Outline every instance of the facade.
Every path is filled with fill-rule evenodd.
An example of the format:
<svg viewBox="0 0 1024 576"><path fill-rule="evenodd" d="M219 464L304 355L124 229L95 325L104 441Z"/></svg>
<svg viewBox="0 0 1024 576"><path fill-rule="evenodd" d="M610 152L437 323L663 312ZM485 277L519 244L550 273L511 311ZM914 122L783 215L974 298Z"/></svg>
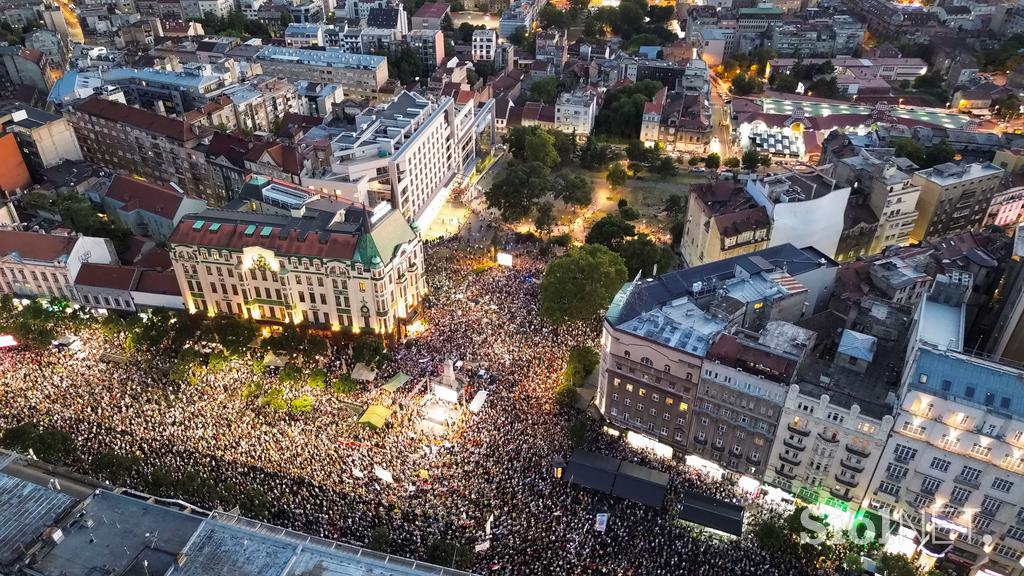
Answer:
<svg viewBox="0 0 1024 576"><path fill-rule="evenodd" d="M285 46L292 48L307 48L319 46L325 46L324 37L324 26L321 24L305 24L292 22L288 25L284 32Z"/></svg>
<svg viewBox="0 0 1024 576"><path fill-rule="evenodd" d="M158 182L176 183L186 193L213 202L223 202L226 196L220 176L207 165L202 147L212 132L206 127L163 116L114 101L93 97L67 110L85 160Z"/></svg>
<svg viewBox="0 0 1024 576"><path fill-rule="evenodd" d="M32 186L33 182L29 171L20 151L18 142L14 134L0 134L0 195L6 199L18 192L26 190Z"/></svg>
<svg viewBox="0 0 1024 576"><path fill-rule="evenodd" d="M188 197L174 185L166 186L157 185L120 175L116 175L103 195L103 204L107 213L115 218L132 231L136 235L149 237L159 243L166 242L177 224L184 215L203 211L208 207L205 201Z"/></svg>
<svg viewBox="0 0 1024 576"><path fill-rule="evenodd" d="M759 479L764 476L790 384L795 377L797 368L814 339L814 333L789 323L771 321L758 335L739 330L734 334L721 334L710 348L703 365L695 404L691 451L718 464L725 469Z"/></svg>
<svg viewBox="0 0 1024 576"><path fill-rule="evenodd" d="M23 48L16 46L0 46L0 81L3 85L3 90L8 91L18 84L28 85L43 92L48 92L60 75L59 65L52 65L46 55L38 50Z"/></svg>
<svg viewBox="0 0 1024 576"><path fill-rule="evenodd" d="M110 264L119 261L109 239L81 236L67 236L8 230L0 230L0 292L26 297L52 297L78 301L74 286L74 281L84 263Z"/></svg>
<svg viewBox="0 0 1024 576"><path fill-rule="evenodd" d="M584 140L591 133L597 114L597 95L589 90L580 90L575 92L568 92L560 94L555 104L555 128L560 131L576 135L578 139Z"/></svg>
<svg viewBox="0 0 1024 576"><path fill-rule="evenodd" d="M690 185L686 224L680 244L680 252L687 265L694 266L755 252L767 247L771 231L771 223L765 209L757 204L743 189L730 180L720 180L716 182Z"/></svg>
<svg viewBox="0 0 1024 576"><path fill-rule="evenodd" d="M1009 231L1015 231L1018 225L1024 218L1024 187L1016 186L993 194L989 209L982 226L996 225Z"/></svg>
<svg viewBox="0 0 1024 576"><path fill-rule="evenodd" d="M471 48L472 59L475 61L494 61L497 47L497 34L492 30L475 30L472 37Z"/></svg>
<svg viewBox="0 0 1024 576"><path fill-rule="evenodd" d="M1002 169L990 163L957 164L947 163L916 172L912 178L913 183L921 188L917 207L918 215L910 236L915 241L943 236L957 232L976 229L984 222L992 199L1005 173Z"/></svg>
<svg viewBox="0 0 1024 576"><path fill-rule="evenodd" d="M444 34L439 30L419 29L415 29L406 34L406 41L410 47L418 54L426 70L431 72L440 66L444 61Z"/></svg>
<svg viewBox="0 0 1024 576"><path fill-rule="evenodd" d="M568 44L566 36L563 31L553 29L537 33L536 38L536 43L535 56L537 60L551 63L555 65L556 71L560 71L564 65L568 57Z"/></svg>
<svg viewBox="0 0 1024 576"><path fill-rule="evenodd" d="M202 113L212 107L223 106L230 117L221 121L233 127L252 132L273 132L275 125L289 113L298 113L303 107L303 102L294 83L280 77L259 76L243 83L233 84L208 95L209 103L198 111ZM220 122L212 121L210 125L215 126Z"/></svg>
<svg viewBox="0 0 1024 576"><path fill-rule="evenodd" d="M613 300L605 319L601 344L601 364L596 404L610 427L625 431L628 440L669 455L678 451L693 453L696 441L703 441L694 426L711 426L710 421L698 425L696 408L703 367L709 366L708 353L725 332L735 334L737 329L759 334L775 321L794 321L824 308L835 279L836 264L811 248L799 249L789 244L710 264L683 269L650 279L626 283ZM735 463L735 469L746 471L753 448ZM724 380L722 368L718 377L711 374L715 389L732 384ZM737 414L733 426L743 427L742 414ZM730 355L723 351L714 357L722 361ZM768 392L767 387L760 392L748 390L754 396ZM768 427L767 412L760 417Z"/></svg>
<svg viewBox="0 0 1024 576"><path fill-rule="evenodd" d="M866 250L866 254L875 254L892 245L906 245L910 240L910 234L918 215L917 206L920 189L907 173L915 170L916 166L904 158L892 158L889 149L861 149L854 155L835 161L835 178L847 185L856 185L856 194L866 198L867 204L878 221L877 228Z"/></svg>
<svg viewBox="0 0 1024 576"><path fill-rule="evenodd" d="M699 92L678 92L668 93L668 88L664 88L654 96L653 100L645 105L642 119L640 140L650 147L660 143L669 152L691 152L704 153L708 152L712 137L711 108L706 98Z"/></svg>
<svg viewBox="0 0 1024 576"><path fill-rule="evenodd" d="M928 63L918 58L876 58L870 59L862 58L842 57L844 58L777 58L770 61L766 75L773 73L788 73L796 63L811 64L819 64L828 60L837 68L839 72L848 71L860 77L890 81L911 81L928 72Z"/></svg>
<svg viewBox="0 0 1024 576"><path fill-rule="evenodd" d="M73 130L66 118L22 104L12 103L12 105L0 107L0 123L8 133L13 133L30 172L39 175L44 169L52 167L66 160L82 160L82 154Z"/></svg>
<svg viewBox="0 0 1024 576"><path fill-rule="evenodd" d="M223 210L210 210L184 217L169 241L174 269L188 310L231 315L258 320L309 324L358 332L391 334L402 330L402 322L417 309L424 294L423 254L419 236L399 212L386 205L372 212L350 203L298 196L303 190L253 177L248 184L259 188L263 198L258 204L296 206L287 215Z"/></svg>
<svg viewBox="0 0 1024 576"><path fill-rule="evenodd" d="M830 165L816 168L805 167L796 172L760 177L747 181L746 191L756 202L766 210L771 221L771 234L768 245L775 246L794 242L815 247L831 258L835 256L844 225L844 215L850 193L850 187L840 187L830 176Z"/></svg>
<svg viewBox="0 0 1024 576"><path fill-rule="evenodd" d="M366 110L356 118L356 131L342 133L331 141L330 171L321 176L313 175L303 182L320 189L332 190L340 197L359 200L365 198L373 205L387 201L408 219L424 225L431 221L446 199L453 183L470 167L475 165L476 109L473 100L459 106L450 96L431 101L415 93L403 92L390 103Z"/></svg>
<svg viewBox="0 0 1024 576"><path fill-rule="evenodd" d="M81 303L99 309L129 312L143 312L156 309L184 310L184 302L173 270L163 270L147 269L135 266L123 266L111 264L83 264L75 282L75 288Z"/></svg>
<svg viewBox="0 0 1024 576"><path fill-rule="evenodd" d="M411 30L422 30L441 31L443 22L445 18L450 18L451 9L449 4L437 2L426 2L413 14L411 24Z"/></svg>
<svg viewBox="0 0 1024 576"><path fill-rule="evenodd" d="M869 507L881 511L901 510L904 518L918 528L929 522L935 527L932 538L922 543L928 552L921 560L940 568L959 565L983 566L997 574L1020 575L1024 532L1020 529L1021 503L1024 499L1024 460L1019 456L1024 442L1024 406L1018 389L1022 371L962 351L964 306L971 282L969 273L965 279L939 276L931 294L918 306L912 345L899 395L900 411L874 480Z"/></svg>
<svg viewBox="0 0 1024 576"><path fill-rule="evenodd" d="M999 291L1000 296L996 303L997 307L996 321L986 347L986 352L996 359L1004 359L1020 364L1024 364L1024 323L1020 322L1024 314L1024 228L1024 224L1018 224L1015 228L1014 246L1010 260L1006 264L1006 268Z"/></svg>
<svg viewBox="0 0 1024 576"><path fill-rule="evenodd" d="M348 54L339 50L319 51L315 50L268 46L255 55L255 60L260 63L266 73L284 77L294 81L301 80L341 84L348 97L376 99L379 95L379 89L388 79L388 73L386 57L367 54Z"/></svg>

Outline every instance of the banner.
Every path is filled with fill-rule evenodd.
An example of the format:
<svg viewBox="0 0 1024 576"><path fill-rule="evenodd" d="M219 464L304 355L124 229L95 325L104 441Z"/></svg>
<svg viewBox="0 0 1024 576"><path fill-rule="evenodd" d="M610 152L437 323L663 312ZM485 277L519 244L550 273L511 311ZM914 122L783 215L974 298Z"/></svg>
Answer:
<svg viewBox="0 0 1024 576"><path fill-rule="evenodd" d="M375 465L373 471L376 476L382 480L389 483L394 483L394 479L392 474L388 471L382 468L378 465Z"/></svg>
<svg viewBox="0 0 1024 576"><path fill-rule="evenodd" d="M596 515L595 530L599 532L603 532L606 530L609 514L607 513L599 513Z"/></svg>

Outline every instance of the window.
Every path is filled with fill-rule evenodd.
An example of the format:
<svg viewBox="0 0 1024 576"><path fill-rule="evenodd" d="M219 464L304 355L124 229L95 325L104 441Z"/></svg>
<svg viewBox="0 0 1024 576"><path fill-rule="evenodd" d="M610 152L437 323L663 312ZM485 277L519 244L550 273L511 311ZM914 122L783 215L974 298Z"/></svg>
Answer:
<svg viewBox="0 0 1024 576"><path fill-rule="evenodd" d="M933 458L930 464L930 468L942 472L948 472L952 462L939 457L933 457Z"/></svg>
<svg viewBox="0 0 1024 576"><path fill-rule="evenodd" d="M971 491L959 486L953 488L951 495L951 501L961 504L966 503L970 497L972 493Z"/></svg>
<svg viewBox="0 0 1024 576"><path fill-rule="evenodd" d="M1015 540L1022 542L1024 542L1024 528L1019 527L1015 526L1009 526L1006 531L1006 536Z"/></svg>
<svg viewBox="0 0 1024 576"><path fill-rule="evenodd" d="M905 466L891 462L886 466L886 475L896 481L903 480L907 475L909 469Z"/></svg>
<svg viewBox="0 0 1024 576"><path fill-rule="evenodd" d="M633 392L634 388L635 387L631 384L627 384L626 386L626 390L629 392Z"/></svg>
<svg viewBox="0 0 1024 576"><path fill-rule="evenodd" d="M624 401L624 403L627 407L630 406L631 406L632 402L630 398L626 398Z"/></svg>
<svg viewBox="0 0 1024 576"><path fill-rule="evenodd" d="M996 515L1001 507L1002 502L996 499L986 495L983 499L981 506L981 510L987 514L992 516Z"/></svg>
<svg viewBox="0 0 1024 576"><path fill-rule="evenodd" d="M1001 492L1008 493L1012 490L1014 483L1002 478L995 478L992 483L992 488Z"/></svg>
<svg viewBox="0 0 1024 576"><path fill-rule="evenodd" d="M941 487L942 481L938 479L930 477L925 477L922 482L920 491L927 494L935 494L937 490Z"/></svg>
<svg viewBox="0 0 1024 576"><path fill-rule="evenodd" d="M918 450L902 444L897 444L894 451L894 455L897 461L909 462L915 458Z"/></svg>
<svg viewBox="0 0 1024 576"><path fill-rule="evenodd" d="M915 436L923 436L926 430L924 426L914 424L912 420L904 420L902 427L902 431L908 434Z"/></svg>
<svg viewBox="0 0 1024 576"><path fill-rule="evenodd" d="M1001 543L995 546L994 551L997 554L1004 557L1009 558L1015 561L1021 557L1021 553L1017 551L1011 547Z"/></svg>
<svg viewBox="0 0 1024 576"><path fill-rule="evenodd" d="M620 398L619 397L617 393L613 393L612 395L612 399L615 401L616 401ZM300 294L301 296L301 293Z"/></svg>
<svg viewBox="0 0 1024 576"><path fill-rule="evenodd" d="M981 471L982 470L968 466L964 466L960 474L960 478L969 482L976 482L980 479Z"/></svg>
<svg viewBox="0 0 1024 576"><path fill-rule="evenodd" d="M898 497L900 492L900 486L891 482L881 481L878 486L878 490L883 493L894 497Z"/></svg>
<svg viewBox="0 0 1024 576"><path fill-rule="evenodd" d="M986 446L981 445L975 442L970 449L970 453L981 458L988 458L991 454L991 448Z"/></svg>

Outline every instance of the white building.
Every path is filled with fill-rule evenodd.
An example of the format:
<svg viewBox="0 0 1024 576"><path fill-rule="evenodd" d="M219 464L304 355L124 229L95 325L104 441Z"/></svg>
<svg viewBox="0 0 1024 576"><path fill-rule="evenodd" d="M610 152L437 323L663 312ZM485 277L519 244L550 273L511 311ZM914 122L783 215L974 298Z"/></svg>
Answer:
<svg viewBox="0 0 1024 576"><path fill-rule="evenodd" d="M253 204L278 206L279 213L220 210L210 210L188 216L180 222L169 243L175 273L189 312L204 311L211 315L225 313L256 320L311 324L354 332L393 333L402 330L403 320L417 308L425 291L422 247L418 233L399 212L384 204L372 211L354 204L305 195L307 190L276 182L268 187L266 179L258 178L264 195L274 193L276 198L265 197Z"/></svg>
<svg viewBox="0 0 1024 576"><path fill-rule="evenodd" d="M569 93L560 94L555 105L555 127L560 131L577 135L577 139L585 139L591 133L597 113L597 95L589 90L584 89Z"/></svg>
<svg viewBox="0 0 1024 576"><path fill-rule="evenodd" d="M900 412L872 483L868 506L877 511L891 513L898 509L904 519L919 530L928 524L933 527L932 537L923 541L921 561L926 567L951 565L972 566L971 573L1018 576L1024 571L1020 562L1024 554L1024 398L1019 392L1023 371L963 352L964 305L970 290L971 274L959 273L950 276L938 275L931 294L919 304L899 397Z"/></svg>
<svg viewBox="0 0 1024 576"><path fill-rule="evenodd" d="M495 53L497 45L497 35L493 29L477 30L473 33L471 45L471 53L473 61L493 61L495 57Z"/></svg>
<svg viewBox="0 0 1024 576"><path fill-rule="evenodd" d="M790 243L800 246L812 246L833 259L843 230L845 211L850 192L850 187L837 187L835 180L830 177L831 166L813 167L803 166L795 172L761 177L747 181L746 190L757 203L765 208L772 223L769 247Z"/></svg>
<svg viewBox="0 0 1024 576"><path fill-rule="evenodd" d="M66 160L82 160L82 153L70 122L65 117L57 115L22 104L14 104L0 109L0 123L6 131L14 134L28 168L35 173L54 166Z"/></svg>
<svg viewBox="0 0 1024 576"><path fill-rule="evenodd" d="M317 46L325 46L324 39L324 25L317 23L293 23L288 24L284 34L285 46L295 48L307 48Z"/></svg>
<svg viewBox="0 0 1024 576"><path fill-rule="evenodd" d="M78 300L73 284L82 264L89 262L107 264L119 261L109 239L72 235L67 236L8 230L0 230L0 292L29 297L39 296L65 298L71 300Z"/></svg>
<svg viewBox="0 0 1024 576"><path fill-rule="evenodd" d="M330 50L324 51L283 47L267 46L255 55L255 61L262 65L264 72L271 75L282 76L291 80L304 80L316 82L337 83L342 85L346 94L351 97L376 99L380 88L388 79L387 57L368 54L349 54L339 50Z"/></svg>

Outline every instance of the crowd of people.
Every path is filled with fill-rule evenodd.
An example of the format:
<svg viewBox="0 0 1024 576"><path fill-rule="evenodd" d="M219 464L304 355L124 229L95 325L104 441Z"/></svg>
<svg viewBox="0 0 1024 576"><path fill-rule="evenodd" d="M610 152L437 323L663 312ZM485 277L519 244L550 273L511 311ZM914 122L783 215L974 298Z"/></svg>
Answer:
<svg viewBox="0 0 1024 576"><path fill-rule="evenodd" d="M152 487L153 476L193 476L216 485L219 491L261 495L263 520L317 536L378 547L399 555L425 559L432 544L444 540L475 551L470 568L473 573L509 575L665 575L685 572L693 576L788 576L808 573L795 560L765 553L746 540L718 541L676 521L676 506L682 490L695 490L724 499L741 498L735 484L634 449L591 426L586 448L669 472L670 483L665 506L657 509L589 491L554 477L551 459L568 457L573 448L566 429L579 413L554 406L551 398L571 347L596 345L600 327L594 322L553 327L538 317L539 283L546 261L530 244L517 247L513 266L482 269L480 261L455 238L428 245L427 271L430 295L423 311L428 331L403 346L396 347L367 390L345 398L324 389L302 388L289 393L314 395L314 410L301 415L269 411L241 391L274 378L243 360L184 385L169 383L166 370L172 359L145 354L124 364L98 360L104 351L119 351L117 339L94 334L83 337L83 352L13 350L0 354L0 428L28 421L65 431L76 441L88 473L103 453L134 456L138 464L124 480L129 486ZM460 374L472 389L486 389L490 395L478 415L467 412L444 434L432 435L418 426L428 379L437 375L446 359L461 360ZM395 411L383 430L362 427L353 422L352 402L384 404ZM333 373L351 369L346 350L338 349L323 364ZM413 379L394 394L379 387L400 370ZM606 531L595 531L595 514L609 513ZM223 503L212 498L196 505L216 506ZM159 494L203 499L202 494Z"/></svg>

